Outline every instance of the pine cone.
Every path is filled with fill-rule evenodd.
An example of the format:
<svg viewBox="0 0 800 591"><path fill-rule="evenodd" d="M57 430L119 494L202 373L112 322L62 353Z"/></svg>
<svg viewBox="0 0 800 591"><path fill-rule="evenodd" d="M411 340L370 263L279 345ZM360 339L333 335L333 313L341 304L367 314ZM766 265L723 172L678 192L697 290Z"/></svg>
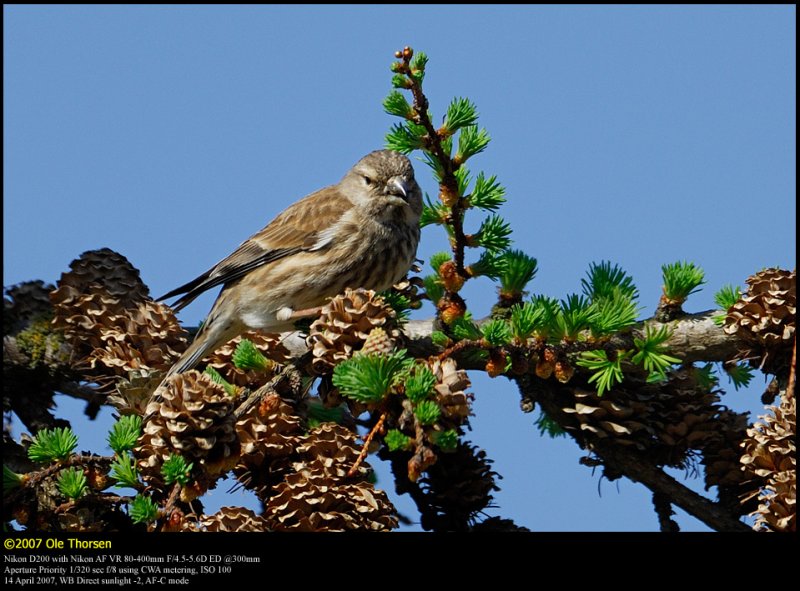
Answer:
<svg viewBox="0 0 800 591"><path fill-rule="evenodd" d="M145 424L135 453L140 471L147 477L160 479L161 464L173 453L183 456L187 461L194 462L195 469L202 468L209 473L215 474L232 468L238 456L238 445L232 412L233 401L219 384L215 383L206 375L194 370L172 376L166 385L159 390L159 399L151 401L144 412L151 417Z"/></svg>
<svg viewBox="0 0 800 591"><path fill-rule="evenodd" d="M757 422L747 430L747 438L741 443L745 452L741 459L744 471L762 485L750 494L748 498L757 496L760 503L757 510L753 514L756 518L754 529L769 531L796 531L796 400L794 396L790 398L783 397L780 406L768 407L772 414L759 417L763 422Z"/></svg>
<svg viewBox="0 0 800 591"><path fill-rule="evenodd" d="M146 407L151 396L163 379L163 374L159 372L154 373L146 371L142 372L131 370L127 378L119 378L115 385L115 389L109 393L107 400L112 405L123 415L130 414L144 415Z"/></svg>
<svg viewBox="0 0 800 591"><path fill-rule="evenodd" d="M703 464L705 468L705 485L706 491L713 486L718 486L720 497L726 496L725 490L732 491L730 496L740 494L741 485L746 481L747 477L740 467L740 446L743 439L746 435L748 420L747 414L739 413L723 408L717 415L714 436L705 441L703 445Z"/></svg>
<svg viewBox="0 0 800 591"><path fill-rule="evenodd" d="M313 353L312 369L319 374L329 373L335 365L351 356L353 352L361 348L372 330L377 327L382 327L390 338L395 341L400 337L395 312L374 291L361 289L353 290L348 288L345 293L335 297L323 307L321 316L311 324L310 331L307 342Z"/></svg>
<svg viewBox="0 0 800 591"><path fill-rule="evenodd" d="M55 287L38 280L20 283L5 289L4 304L3 330L5 335L13 335L27 327L32 321L46 316L52 312L52 305L49 298L49 294Z"/></svg>
<svg viewBox="0 0 800 591"><path fill-rule="evenodd" d="M719 435L718 414L724 409L719 404L720 400L718 392L698 384L693 370L679 369L670 373L668 382L659 388L654 400L651 414L656 437L665 448L659 459L661 463L675 467L682 467L690 449L702 449L716 441Z"/></svg>
<svg viewBox="0 0 800 591"><path fill-rule="evenodd" d="M393 285L391 289L397 293L407 298L412 309L419 309L422 305L422 299L428 299L426 295L420 293L420 289L424 290L424 283L421 277L408 277ZM417 268L417 272L422 269Z"/></svg>
<svg viewBox="0 0 800 591"><path fill-rule="evenodd" d="M275 493L275 487L286 479L288 475L294 473L292 456L267 458L261 465L257 466L241 462L234 467L233 472L239 483L245 488L254 492L264 505Z"/></svg>
<svg viewBox="0 0 800 591"><path fill-rule="evenodd" d="M187 346L187 333L180 325L170 307L147 299L118 317L108 317L109 322L97 327L102 346L96 348L87 356L85 361L90 367L104 374L127 376L134 370L142 373L150 371L166 372Z"/></svg>
<svg viewBox="0 0 800 591"><path fill-rule="evenodd" d="M108 532L109 524L98 516L98 512L86 507L72 507L65 512L61 512L56 515L57 526L54 530L58 531L74 533L93 533Z"/></svg>
<svg viewBox="0 0 800 591"><path fill-rule="evenodd" d="M740 352L738 358L748 360L752 366L757 367L768 373L779 375L788 374L788 368L795 331L796 299L796 273L771 267L748 278L746 282L750 287L729 310L725 319L724 329L726 333L736 335L750 345L747 350Z"/></svg>
<svg viewBox="0 0 800 591"><path fill-rule="evenodd" d="M265 519L259 516L252 511L241 507L230 506L220 508L218 512L212 515L204 515L199 519L196 528L201 531L214 532L260 532L269 531L267 524Z"/></svg>
<svg viewBox="0 0 800 591"><path fill-rule="evenodd" d="M782 472L774 477L771 483L759 497L760 503L756 512L752 514L757 518L753 528L762 531L787 532L796 532L796 472Z"/></svg>
<svg viewBox="0 0 800 591"><path fill-rule="evenodd" d="M565 412L574 415L590 447L598 439L644 451L656 464L685 469L700 450L703 454L707 486L736 487L741 481L736 459L736 446L742 435L743 416L733 412L721 405L718 393L698 383L692 370L678 369L670 373L666 383L643 386L630 390L619 386L599 397L596 393L578 389L573 390L574 404L565 408Z"/></svg>
<svg viewBox="0 0 800 591"><path fill-rule="evenodd" d="M241 456L233 471L238 481L246 488L253 491L265 503L274 492L274 487L285 479L287 475L293 473L293 463L297 458L295 450L303 438L304 425L294 408L278 394L270 394L263 399L260 405L252 409L236 423L236 430L241 449Z"/></svg>
<svg viewBox="0 0 800 591"><path fill-rule="evenodd" d="M465 392L471 384L466 371L457 369L456 361L451 358L447 358L442 361L434 360L429 367L437 380L435 387L437 404L441 407L444 416L459 423L464 422L471 414L471 403L474 398L473 394Z"/></svg>
<svg viewBox="0 0 800 591"><path fill-rule="evenodd" d="M147 287L141 282L138 271L122 256L108 249L87 252L71 263L71 271L63 274L56 290L49 295L54 309L53 327L63 331L66 339L72 348L75 366L101 382L136 371L139 377L150 371L166 371L187 347L187 337L170 308L149 298Z"/></svg>
<svg viewBox="0 0 800 591"><path fill-rule="evenodd" d="M594 392L577 389L573 390L575 401L573 406L563 408L566 413L574 414L582 431L586 432L587 436L602 439L611 438L620 445L633 446L642 451L651 445L654 431L650 423L653 408L651 400L637 394L632 394L620 388L607 392L601 397Z"/></svg>
<svg viewBox="0 0 800 591"><path fill-rule="evenodd" d="M241 463L248 468L255 469L271 458L284 457L291 455L299 443L302 432L302 427L300 419L295 413L294 409L277 395L273 394L266 397L260 405L253 408L236 423L236 431L241 447Z"/></svg>
<svg viewBox="0 0 800 591"><path fill-rule="evenodd" d="M231 384L242 387L258 383L263 384L274 376L274 370L244 370L236 368L233 361L233 357L237 347L243 339L247 339L267 358L278 364L285 364L291 355L287 348L282 344L280 334L265 334L249 331L233 339L205 359L206 363L218 371Z"/></svg>
<svg viewBox="0 0 800 591"><path fill-rule="evenodd" d="M386 332L382 327L376 327L371 330L366 339L360 351L361 354L368 355L387 355L394 351L395 347L394 341Z"/></svg>
<svg viewBox="0 0 800 591"><path fill-rule="evenodd" d="M139 271L122 255L107 248L84 252L80 257L70 263L71 271L63 273L58 283L59 289L51 295L51 301L56 304L62 301L63 294L61 288L70 287L79 293L86 293L91 285L96 285L102 288L104 292L116 298L126 307L149 298L149 290L141 280Z"/></svg>
<svg viewBox="0 0 800 591"><path fill-rule="evenodd" d="M377 490L368 482L349 484L330 485L326 480L302 473L289 475L286 481L276 488L277 494L271 498L266 510L266 519L271 530L278 531L344 531L351 530L388 531L397 527L397 520L394 516L395 511L384 491Z"/></svg>
<svg viewBox="0 0 800 591"><path fill-rule="evenodd" d="M348 476L348 472L358 458L359 452L355 434L335 423L324 423L307 434L296 448L296 452L301 458L292 464L295 472L286 476L285 480L274 488L274 494L266 504L264 515L270 528L277 531L337 531L352 530L385 531L397 527L394 508L384 492L376 489L366 479L370 471L369 467L363 463L355 476Z"/></svg>
<svg viewBox="0 0 800 591"><path fill-rule="evenodd" d="M429 510L422 514L422 527L427 530L442 531L465 531L475 524L477 516L490 505L493 498L491 493L499 490L495 483L495 477L500 476L490 468L492 461L487 458L485 452L467 443L461 442L453 452L439 455L438 461L427 469L420 482Z"/></svg>
<svg viewBox="0 0 800 591"><path fill-rule="evenodd" d="M125 303L119 298L111 295L101 286L92 283L84 292L70 286L63 286L51 293L54 309L53 327L63 331L66 341L73 347L73 355L76 360L84 360L96 349L105 347L103 336L105 328L124 324L126 313Z"/></svg>
<svg viewBox="0 0 800 591"><path fill-rule="evenodd" d="M334 479L346 479L348 472L358 459L361 451L355 433L336 423L327 422L321 424L308 433L296 448L297 453L302 454L306 461L299 469L311 469L315 472ZM370 474L371 470L367 464L361 463L357 474L364 478Z"/></svg>

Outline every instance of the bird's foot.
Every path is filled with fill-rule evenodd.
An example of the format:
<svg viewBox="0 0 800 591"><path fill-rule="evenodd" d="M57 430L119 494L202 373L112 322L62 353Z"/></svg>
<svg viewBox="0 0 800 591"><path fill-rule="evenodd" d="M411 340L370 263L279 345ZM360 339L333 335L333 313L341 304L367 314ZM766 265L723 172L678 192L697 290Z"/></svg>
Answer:
<svg viewBox="0 0 800 591"><path fill-rule="evenodd" d="M309 317L318 316L322 310L322 306L315 307L298 310L293 310L292 308L286 307L280 309L276 315L277 319L281 321L296 320Z"/></svg>

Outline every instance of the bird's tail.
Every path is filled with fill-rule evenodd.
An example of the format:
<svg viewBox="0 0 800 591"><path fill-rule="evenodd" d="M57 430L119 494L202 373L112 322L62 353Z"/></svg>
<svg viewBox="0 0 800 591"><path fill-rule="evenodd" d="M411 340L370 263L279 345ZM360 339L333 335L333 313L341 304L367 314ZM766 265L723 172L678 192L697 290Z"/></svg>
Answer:
<svg viewBox="0 0 800 591"><path fill-rule="evenodd" d="M215 351L221 346L239 334L239 329L228 326L207 324L198 333L192 343L167 372L159 385L154 391L148 404L148 409L145 413L144 422L148 422L159 405L150 406L154 402L161 402L161 394L167 386L168 379L174 375L186 372L194 368L207 356Z"/></svg>
<svg viewBox="0 0 800 591"><path fill-rule="evenodd" d="M173 375L185 372L196 367L201 360L210 352L209 340L204 339L199 334L198 336L176 362L172 366L165 375L165 380Z"/></svg>

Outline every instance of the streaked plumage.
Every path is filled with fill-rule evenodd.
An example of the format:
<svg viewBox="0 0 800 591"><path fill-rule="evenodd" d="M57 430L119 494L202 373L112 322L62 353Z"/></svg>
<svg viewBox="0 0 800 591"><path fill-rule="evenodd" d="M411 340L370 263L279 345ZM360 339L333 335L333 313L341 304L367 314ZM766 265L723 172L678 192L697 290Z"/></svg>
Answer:
<svg viewBox="0 0 800 591"><path fill-rule="evenodd" d="M239 246L233 253L196 279L164 295L160 300L183 294L173 306L178 311L205 291L220 285L224 286L194 342L170 370L168 376L193 368L205 357L229 340L250 329L272 332L291 330L296 312L320 306L347 287L384 290L401 279L413 263L419 238L419 218L422 208L421 191L415 180L412 165L404 155L381 149L364 156L338 183L315 192L290 206L264 228Z"/></svg>

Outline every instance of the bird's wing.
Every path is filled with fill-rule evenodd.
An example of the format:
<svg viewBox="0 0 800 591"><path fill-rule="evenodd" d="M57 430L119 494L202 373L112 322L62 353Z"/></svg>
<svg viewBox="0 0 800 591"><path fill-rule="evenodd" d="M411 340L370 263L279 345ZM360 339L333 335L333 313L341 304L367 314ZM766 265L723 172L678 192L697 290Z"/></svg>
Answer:
<svg viewBox="0 0 800 591"><path fill-rule="evenodd" d="M244 242L230 255L202 275L158 298L164 300L185 293L172 307L176 311L182 309L204 291L240 278L254 269L293 254L303 251L319 250L326 247L332 235L328 232L352 205L341 193L336 186L331 186L316 192L295 203L286 209L267 226Z"/></svg>

